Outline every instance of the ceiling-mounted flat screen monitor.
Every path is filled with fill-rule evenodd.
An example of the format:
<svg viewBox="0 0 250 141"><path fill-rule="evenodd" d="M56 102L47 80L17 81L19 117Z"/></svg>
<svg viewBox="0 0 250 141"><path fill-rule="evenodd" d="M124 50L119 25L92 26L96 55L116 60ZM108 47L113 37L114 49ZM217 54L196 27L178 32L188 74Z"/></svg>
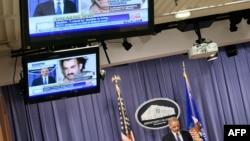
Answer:
<svg viewBox="0 0 250 141"><path fill-rule="evenodd" d="M32 103L48 101L52 100L84 95L92 94L100 92L99 57L99 47L87 47L85 48L73 49L51 52L39 53L31 55L23 56L22 61L23 65L24 87L25 92L24 93L26 103Z"/></svg>
<svg viewBox="0 0 250 141"><path fill-rule="evenodd" d="M91 41L97 41L129 37L153 34L154 18L154 5L153 0L24 0L20 0L21 18L22 40L22 45L24 49L52 46L61 46L79 44ZM60 1L60 4L57 2Z"/></svg>

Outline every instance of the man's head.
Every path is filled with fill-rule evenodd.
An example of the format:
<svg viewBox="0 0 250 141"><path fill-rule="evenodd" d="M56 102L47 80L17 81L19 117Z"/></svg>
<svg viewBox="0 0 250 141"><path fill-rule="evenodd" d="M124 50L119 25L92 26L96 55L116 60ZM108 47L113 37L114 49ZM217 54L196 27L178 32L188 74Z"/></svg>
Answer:
<svg viewBox="0 0 250 141"><path fill-rule="evenodd" d="M48 72L48 68L42 68L41 71L41 75L44 77L48 76L49 70Z"/></svg>
<svg viewBox="0 0 250 141"><path fill-rule="evenodd" d="M180 124L178 118L174 117L170 117L168 120L169 127L171 130L171 131L176 133L176 132L180 131Z"/></svg>
<svg viewBox="0 0 250 141"><path fill-rule="evenodd" d="M109 4L110 6L109 1L110 0L93 0L93 3L95 3L99 9L108 10L109 10Z"/></svg>
<svg viewBox="0 0 250 141"><path fill-rule="evenodd" d="M84 68L87 59L83 58L73 58L69 59L61 60L60 63L63 75L64 75L65 79L67 79L69 81L74 81L75 77L75 75L81 73L85 67Z"/></svg>

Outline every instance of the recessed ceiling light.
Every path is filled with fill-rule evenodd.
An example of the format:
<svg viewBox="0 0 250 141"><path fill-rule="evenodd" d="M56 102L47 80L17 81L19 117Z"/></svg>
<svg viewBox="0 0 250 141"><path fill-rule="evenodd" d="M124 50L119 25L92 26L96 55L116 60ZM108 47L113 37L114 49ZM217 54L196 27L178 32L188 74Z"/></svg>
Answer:
<svg viewBox="0 0 250 141"><path fill-rule="evenodd" d="M187 10L183 11L180 11L175 14L175 18L180 19L184 19L191 16L191 12Z"/></svg>

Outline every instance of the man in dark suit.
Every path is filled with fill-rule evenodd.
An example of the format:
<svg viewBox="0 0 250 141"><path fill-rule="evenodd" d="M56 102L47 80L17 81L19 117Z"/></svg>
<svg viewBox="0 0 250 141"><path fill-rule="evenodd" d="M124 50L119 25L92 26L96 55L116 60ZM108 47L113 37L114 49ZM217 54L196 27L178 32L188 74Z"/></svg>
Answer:
<svg viewBox="0 0 250 141"><path fill-rule="evenodd" d="M169 127L171 131L162 137L162 141L193 141L193 139L191 135L188 131L182 130L180 128L180 123L178 119L179 118L174 117L170 117L168 120Z"/></svg>
<svg viewBox="0 0 250 141"><path fill-rule="evenodd" d="M48 1L38 4L35 10L34 15L35 16L44 16L51 15L62 14L73 13L77 12L76 4L73 1L69 0L48 0ZM61 4L58 4L59 3Z"/></svg>
<svg viewBox="0 0 250 141"><path fill-rule="evenodd" d="M48 68L44 68L42 69L41 70L41 77L34 79L32 83L32 86L44 85L54 83L56 82L55 78L51 76L48 76L49 70L48 72Z"/></svg>

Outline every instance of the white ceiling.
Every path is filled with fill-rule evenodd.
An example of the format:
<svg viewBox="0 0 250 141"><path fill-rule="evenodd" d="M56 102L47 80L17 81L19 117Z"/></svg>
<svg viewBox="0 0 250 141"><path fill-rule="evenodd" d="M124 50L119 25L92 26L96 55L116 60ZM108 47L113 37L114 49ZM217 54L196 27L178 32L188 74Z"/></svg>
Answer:
<svg viewBox="0 0 250 141"><path fill-rule="evenodd" d="M227 13L231 11L236 11L250 8L250 0L176 0L154 0L155 22L156 24L170 22L179 20L174 17L174 14L180 11L187 10L191 11L191 15L188 19L193 18L211 15Z"/></svg>
<svg viewBox="0 0 250 141"><path fill-rule="evenodd" d="M230 11L235 11L250 8L250 0L154 0L154 4L155 24L166 23L181 20L175 18L174 15L176 12L188 9L191 11L191 15L188 19L199 17L210 15L226 13ZM0 0L0 44L8 42L7 48L13 49L20 49L20 28L19 5L19 0ZM0 48L0 53L2 49L4 48Z"/></svg>

